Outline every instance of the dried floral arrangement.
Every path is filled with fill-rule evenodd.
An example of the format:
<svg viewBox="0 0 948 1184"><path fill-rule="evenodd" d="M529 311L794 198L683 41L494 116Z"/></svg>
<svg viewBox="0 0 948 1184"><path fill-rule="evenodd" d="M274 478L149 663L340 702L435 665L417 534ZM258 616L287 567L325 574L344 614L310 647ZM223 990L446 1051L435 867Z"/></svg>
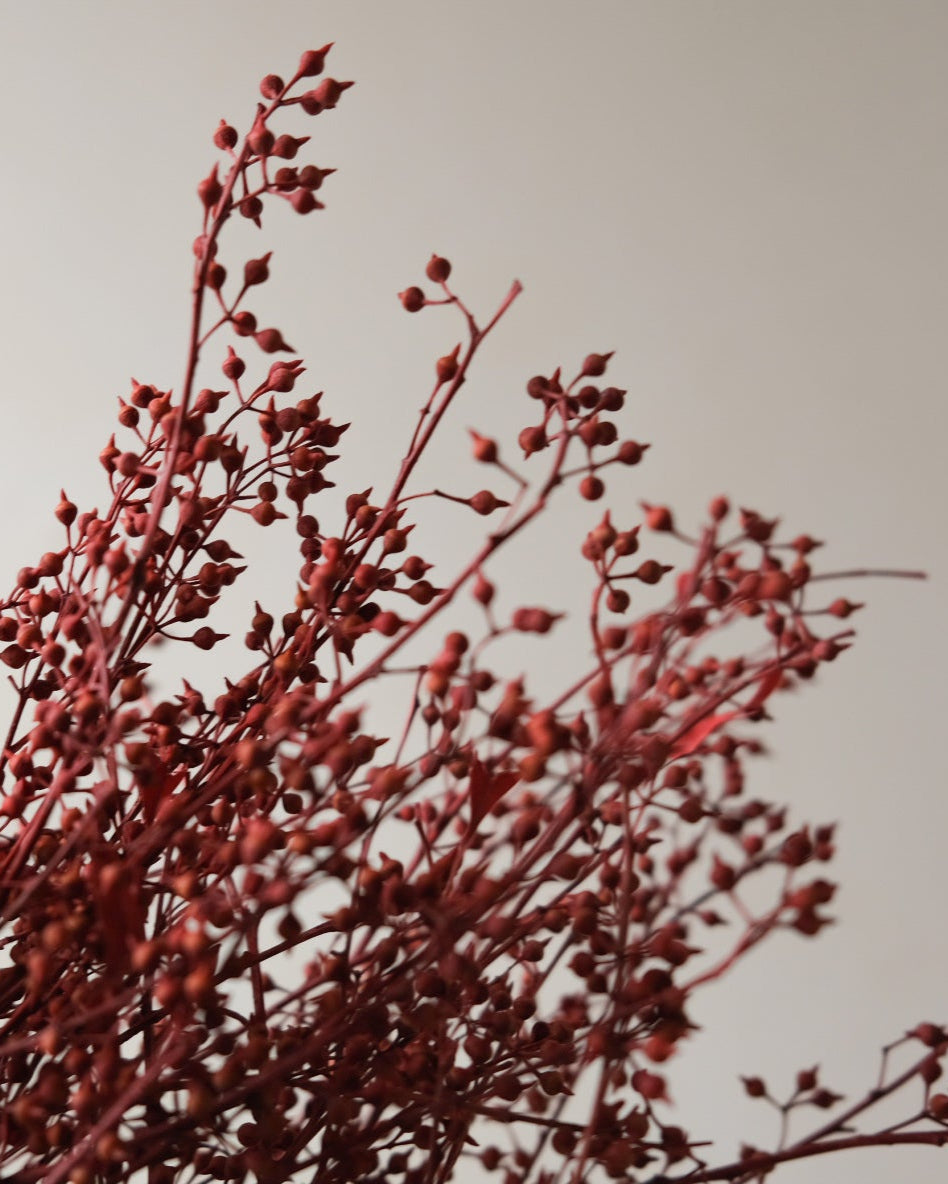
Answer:
<svg viewBox="0 0 948 1184"><path fill-rule="evenodd" d="M112 498L104 512L80 512L64 493L56 510L65 544L22 571L0 610L0 652L18 696L4 746L0 817L0 1174L19 1184L236 1180L430 1184L492 1172L506 1184L621 1180L661 1184L761 1180L782 1162L857 1146L948 1141L948 1094L933 1092L948 1045L944 1027L922 1022L885 1051L879 1081L848 1103L805 1068L784 1094L749 1076L745 1091L777 1111L773 1146L745 1146L735 1163L709 1163L704 1138L675 1123L665 1063L687 1052L690 997L779 929L817 935L835 890L823 869L833 854L833 826L790 826L785 807L749 796L744 771L773 702L847 649L856 603L825 591L843 574L813 569L814 538L780 538L777 522L716 497L693 535L680 528L668 507L644 503L636 522L605 512L577 549L592 578L589 664L557 692L493 665L492 645L514 634L552 634L558 613L536 604L498 613L491 557L522 540L555 493L600 502L611 470L640 463L648 446L622 434L623 390L604 381L612 355L591 352L568 378L559 369L527 381L517 449L472 431L486 486L471 495L434 491L458 503L473 533L469 562L443 581L411 546L415 471L456 402L478 351L521 290L515 283L492 316L476 316L455 291L448 259L432 255L423 282L399 293L407 312L461 318L466 339L435 362L433 385L388 491L350 493L341 522L316 517L346 425L335 423L278 329L257 324L250 297L269 278L269 253L228 274L219 247L231 218L260 224L266 203L284 201L302 215L319 209L328 168L295 163L308 138L280 130L285 115L329 113L350 84L321 76L329 46L305 53L290 81L268 74L247 136L222 120L213 138L224 158L198 187L204 222L194 246L193 310L183 386L177 393L136 382L118 414L124 435L101 452ZM301 566L287 601L249 615L247 671L212 702L186 680L164 699L149 680L157 644L212 649L223 637L205 620L245 567L225 535L237 515L295 522ZM358 704L380 682L403 690L404 730L391 738L371 734ZM479 608L480 631L443 630L444 611L468 594ZM761 626L755 652L720 650L740 621ZM654 532L674 537L684 558L673 567L647 555ZM873 1123L874 1105L908 1086L902 1119ZM202 387L210 341L228 340L222 368ZM648 587L657 607L634 616L631 602ZM911 1054L895 1071L885 1061L896 1044ZM774 888L759 907L761 873ZM311 904L328 888L332 908Z"/></svg>

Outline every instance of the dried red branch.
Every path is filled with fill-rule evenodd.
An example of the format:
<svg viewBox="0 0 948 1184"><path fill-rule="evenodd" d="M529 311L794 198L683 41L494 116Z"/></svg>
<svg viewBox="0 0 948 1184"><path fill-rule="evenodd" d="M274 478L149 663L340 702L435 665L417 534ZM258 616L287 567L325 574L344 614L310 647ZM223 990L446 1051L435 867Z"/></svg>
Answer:
<svg viewBox="0 0 948 1184"><path fill-rule="evenodd" d="M442 355L389 489L352 491L332 527L313 515L346 428L325 413L323 392L299 394L304 369L277 327L261 327L248 303L271 274L271 252L226 270L221 243L232 219L261 220L274 200L310 214L332 169L292 163L310 138L282 130L285 116L332 111L350 84L321 76L329 46L305 54L290 81L268 74L246 137L222 120L213 138L224 158L198 187L204 223L194 246L192 313L180 393L137 382L118 412L129 446L111 439L100 456L111 490L107 509L82 512L62 493L63 547L22 570L0 610L0 653L18 697L3 747L0 813L0 1171L4 1179L91 1184L130 1180L146 1168L149 1184L202 1180L438 1183L461 1175L471 1155L512 1184L607 1179L699 1182L758 1178L785 1160L856 1146L945 1142L948 1097L930 1093L948 1046L938 1025L917 1027L926 1055L804 1138L788 1141L790 1111L840 1100L805 1069L790 1100L777 1104L757 1077L744 1086L780 1111L780 1145L715 1168L700 1158L708 1136L673 1124L666 1063L688 1045L690 996L783 928L811 936L825 926L834 885L808 869L833 857L833 826L790 825L785 807L747 796L744 770L772 704L847 649L853 630L838 628L860 605L816 597L812 538L779 539L776 522L715 497L697 530L683 531L669 508L644 502L634 522L605 513L580 546L590 571L590 662L559 688L503 668L504 639L555 633L558 605L498 606L491 564L563 496L600 501L612 474L639 464L649 446L620 434L626 392L603 381L612 353L589 353L569 380L560 368L528 380L518 461L493 437L470 430L474 459L494 473L497 489L414 488L419 462L437 449L451 456L446 413L465 391L477 356L522 289L517 282L483 321L457 295L450 261L433 254L425 281L399 293L406 311L460 315L463 340ZM155 668L158 644L213 649L224 639L209 623L221 594L246 570L226 533L239 514L266 528L290 521L300 554L299 581L277 613L255 603L243 643L252 656L211 702L187 681L162 698ZM473 530L469 560L447 575L409 548L414 528L435 495ZM877 1100L918 1079L925 1105L884 1130L852 1130ZM375 735L357 697L403 684L404 721L393 740ZM642 528L671 536L687 555L677 569L640 554ZM774 867L782 873L769 907L754 913L741 895L747 882ZM481 630L452 629L451 605L468 592L484 614ZM762 626L756 652L728 646L731 626L748 618ZM207 343L228 336L221 375L208 374Z"/></svg>

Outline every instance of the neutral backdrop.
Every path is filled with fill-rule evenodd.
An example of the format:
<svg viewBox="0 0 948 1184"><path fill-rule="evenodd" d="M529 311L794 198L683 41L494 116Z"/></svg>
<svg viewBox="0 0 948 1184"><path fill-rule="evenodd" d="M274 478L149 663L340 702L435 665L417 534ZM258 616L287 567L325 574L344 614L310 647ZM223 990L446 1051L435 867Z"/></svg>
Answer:
<svg viewBox="0 0 948 1184"><path fill-rule="evenodd" d="M442 480L449 480L470 424L512 441L529 414L524 379L614 348L613 380L628 388L627 433L654 444L646 463L610 494L616 518L634 514L636 498L672 503L687 526L717 492L830 542L818 555L824 567L925 567L927 583L875 580L838 590L866 602L856 647L781 709L750 791L789 802L797 819L839 820L837 924L814 942L782 935L692 1005L702 1029L670 1070L682 1123L730 1157L742 1136L763 1145L774 1136L771 1115L745 1099L736 1075L761 1071L780 1091L800 1066L819 1062L827 1085L858 1093L875 1077L879 1047L922 1019L946 1022L945 853L946 489L945 317L948 310L948 6L940 0L609 2L605 0L416 0L366 3L224 0L1 2L0 83L4 108L0 239L2 582L62 539L51 513L62 485L84 509L107 500L98 458L131 375L167 387L181 383L193 238L201 220L194 187L216 157L209 138L223 115L245 130L264 73L291 73L301 51L333 39L332 74L358 80L335 113L312 122L312 160L340 170L324 187L328 209L307 219L274 216L253 249L274 248L273 280L257 303L294 343L338 420L353 420L349 490L393 471L393 443L430 386L431 361L459 338L448 315L406 316L393 294L419 279L432 250L452 258L459 290L480 310L490 311L516 276L526 290L489 345L444 440ZM550 606L581 608L586 579L577 544L600 511L564 497L535 546L510 568L527 594L539 576ZM814 1184L944 1180L948 1152L896 1149L814 1160L780 1169L779 1179ZM260 533L246 536L259 565L222 608L223 624L240 633L252 595L277 601L294 565ZM464 557L466 533L446 528L431 538L444 573ZM576 669L586 656L560 644L543 677ZM211 687L226 656L202 668Z"/></svg>

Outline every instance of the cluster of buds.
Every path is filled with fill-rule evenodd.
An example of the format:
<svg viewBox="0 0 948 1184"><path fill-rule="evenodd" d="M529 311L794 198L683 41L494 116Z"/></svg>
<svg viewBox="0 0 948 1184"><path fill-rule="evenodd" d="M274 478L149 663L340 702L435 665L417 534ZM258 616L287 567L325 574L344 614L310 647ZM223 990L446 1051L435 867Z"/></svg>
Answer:
<svg viewBox="0 0 948 1184"><path fill-rule="evenodd" d="M649 504L617 525L607 511L577 548L591 569L590 662L560 689L499 667L490 646L503 635L552 633L562 615L556 605L522 605L501 616L490 571L495 554L518 544L556 496L599 502L615 466L637 466L649 446L621 433L626 391L602 383L613 354L591 352L574 370L530 378L515 461L495 438L471 430L473 454L498 489L415 490L418 461L443 443L446 419L484 342L521 290L515 283L490 319L480 321L455 291L451 262L437 254L399 300L410 313L437 306L461 318L466 337L436 359L432 386L389 489L352 491L332 523L315 514L347 426L333 421L278 328L260 326L247 295L271 278L271 253L246 260L230 278L218 247L234 214L260 225L268 201L311 213L330 169L294 163L309 139L276 128L286 114L330 112L351 83L321 78L329 46L304 54L292 78L267 75L246 136L222 120L212 139L224 158L197 187L204 221L194 247L193 326L179 395L136 381L118 409L124 444L112 437L100 456L111 492L107 509L81 512L64 493L56 510L65 542L22 571L0 608L0 654L19 698L2 749L0 800L0 1176L20 1184L216 1181L435 1184L464 1177L471 1159L509 1184L554 1180L746 1181L791 1158L882 1142L948 1142L948 1095L933 1092L948 1045L943 1027L921 1023L902 1042L920 1054L843 1111L813 1070L801 1070L789 1099L776 1101L759 1075L744 1078L746 1091L781 1111L782 1142L713 1168L702 1155L708 1133L673 1123L674 1064L688 1050L690 998L770 934L786 929L811 937L826 924L835 886L822 873L834 850L833 826L791 824L785 807L747 794L744 770L775 697L806 681L848 647L854 602L822 598L809 535L782 541L776 522L717 497L691 537L665 506ZM295 527L299 577L284 604L248 610L243 673L212 698L186 681L162 698L152 669L158 645L213 649L224 637L211 624L220 596L247 568L226 537L237 516ZM412 552L412 500L439 497L475 532L468 561L433 580L434 560ZM923 1085L923 1104L897 1125L854 1132L874 1104L912 1080ZM404 690L404 727L390 739L375 735L360 704L379 686ZM653 532L673 537L686 557L677 567L638 554ZM762 626L755 651L728 649L729 627L747 618ZM447 629L452 603L467 592L477 607L477 629ZM838 1114L790 1139L787 1117L810 1106ZM780 886L763 910L745 887L773 868ZM207 342L227 336L224 363L201 387Z"/></svg>

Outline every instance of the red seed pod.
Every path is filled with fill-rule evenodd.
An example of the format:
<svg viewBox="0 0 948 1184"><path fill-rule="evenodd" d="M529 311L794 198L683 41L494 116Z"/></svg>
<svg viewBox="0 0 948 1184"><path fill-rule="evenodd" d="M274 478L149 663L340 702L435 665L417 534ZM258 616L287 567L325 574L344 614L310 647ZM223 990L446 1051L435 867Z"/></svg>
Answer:
<svg viewBox="0 0 948 1184"><path fill-rule="evenodd" d="M242 216L251 220L258 221L263 209L263 203L259 196L253 195L248 195L241 200L239 204L239 211Z"/></svg>
<svg viewBox="0 0 948 1184"><path fill-rule="evenodd" d="M645 560L636 570L635 575L641 582L651 585L658 583L664 573L672 569L661 564L654 560Z"/></svg>
<svg viewBox="0 0 948 1184"><path fill-rule="evenodd" d="M511 622L513 628L518 631L546 634L562 614L553 614L542 608L521 608L514 611Z"/></svg>
<svg viewBox="0 0 948 1184"><path fill-rule="evenodd" d="M14 644L6 647L0 654L0 659L7 665L14 669L18 669L25 665L28 659L28 654L21 646Z"/></svg>
<svg viewBox="0 0 948 1184"><path fill-rule="evenodd" d="M786 865L792 867L799 867L806 863L813 855L813 844L808 834L802 830L789 835L783 842L780 853L780 859Z"/></svg>
<svg viewBox="0 0 948 1184"><path fill-rule="evenodd" d="M332 169L321 169L313 165L306 165L299 171L298 180L299 185L310 190L318 190L321 186L326 176L330 175L336 170Z"/></svg>
<svg viewBox="0 0 948 1184"><path fill-rule="evenodd" d="M436 363L436 374L439 382L444 383L452 381L457 375L459 368L459 363L458 359L460 350L460 346L456 346L451 354L440 357Z"/></svg>
<svg viewBox="0 0 948 1184"><path fill-rule="evenodd" d="M627 556L635 553L638 549L639 544L637 538L639 527L637 526L629 531L618 532L613 547L615 554L621 556Z"/></svg>
<svg viewBox="0 0 948 1184"><path fill-rule="evenodd" d="M228 356L222 365L222 371L227 378L233 381L239 380L246 368L245 362L233 351L232 347L228 347Z"/></svg>
<svg viewBox="0 0 948 1184"><path fill-rule="evenodd" d="M401 570L408 579L415 580L422 578L432 565L424 561L420 556L414 555L406 558L402 565Z"/></svg>
<svg viewBox="0 0 948 1184"><path fill-rule="evenodd" d="M285 89L285 85L282 78L275 74L269 74L260 81L260 92L263 97L269 100L277 99Z"/></svg>
<svg viewBox="0 0 948 1184"><path fill-rule="evenodd" d="M718 496L712 500L709 506L709 515L714 521L718 522L724 519L727 515L730 508L730 504L727 498L723 496Z"/></svg>
<svg viewBox="0 0 948 1184"><path fill-rule="evenodd" d="M55 513L58 520L64 525L68 527L75 521L77 514L77 506L69 500L65 494L61 489L61 499L56 508Z"/></svg>
<svg viewBox="0 0 948 1184"><path fill-rule="evenodd" d="M789 600L793 587L791 579L786 572L778 570L762 572L758 592L759 599L769 599L785 601Z"/></svg>
<svg viewBox="0 0 948 1184"><path fill-rule="evenodd" d="M632 1074L631 1083L633 1088L643 1097L649 1100L661 1100L666 1098L666 1084L663 1077L645 1070L637 1070Z"/></svg>
<svg viewBox="0 0 948 1184"><path fill-rule="evenodd" d="M304 215L318 209L324 208L323 204L317 200L309 190L304 188L300 188L295 191L290 198L290 203L296 212Z"/></svg>
<svg viewBox="0 0 948 1184"><path fill-rule="evenodd" d="M653 506L645 502L641 503L646 512L646 523L649 528L657 532L670 532L674 530L673 516L669 508L665 506Z"/></svg>
<svg viewBox="0 0 948 1184"><path fill-rule="evenodd" d="M216 163L210 174L198 186L198 194L207 212L215 206L222 196L223 190L218 178L218 167Z"/></svg>
<svg viewBox="0 0 948 1184"><path fill-rule="evenodd" d="M499 453L498 446L495 440L480 435L476 432L469 429L473 444L472 451L475 459L483 463L496 463Z"/></svg>
<svg viewBox="0 0 948 1184"><path fill-rule="evenodd" d="M736 874L735 869L725 862L715 853L713 857L713 866L708 878L714 887L723 891L729 891L734 885L736 881Z"/></svg>
<svg viewBox="0 0 948 1184"><path fill-rule="evenodd" d="M323 109L331 109L335 107L343 92L354 84L350 81L338 81L332 78L324 78L313 91L308 92L308 96Z"/></svg>
<svg viewBox="0 0 948 1184"><path fill-rule="evenodd" d="M610 588L607 594L606 601L609 611L616 613L623 613L627 611L629 607L631 599L629 594L626 590L617 588Z"/></svg>
<svg viewBox="0 0 948 1184"><path fill-rule="evenodd" d="M269 277L269 271L268 264L273 252L267 252L263 257L249 260L244 264L244 285L248 287L264 283Z"/></svg>
<svg viewBox="0 0 948 1184"><path fill-rule="evenodd" d="M768 541L777 525L777 520L768 521L755 511L741 507L740 511L741 523L742 528L749 539L761 543Z"/></svg>
<svg viewBox="0 0 948 1184"><path fill-rule="evenodd" d="M271 151L275 142L275 138L272 132L263 124L258 122L248 137L248 143L251 150L257 156L267 156Z"/></svg>
<svg viewBox="0 0 948 1184"><path fill-rule="evenodd" d="M410 312L416 312L425 306L426 300L423 290L417 286L413 286L406 289L399 293L399 297L405 309Z"/></svg>
<svg viewBox="0 0 948 1184"><path fill-rule="evenodd" d="M404 627L405 623L398 615L391 611L387 610L383 610L372 619L371 628L386 637L391 637Z"/></svg>
<svg viewBox="0 0 948 1184"><path fill-rule="evenodd" d="M593 474L588 474L581 482L579 488L580 495L586 500L592 501L600 499L603 495L605 491L605 486L603 481L597 476Z"/></svg>
<svg viewBox="0 0 948 1184"><path fill-rule="evenodd" d="M445 258L432 254L426 267L426 277L433 282L440 283L446 282L450 275L451 271L451 263Z"/></svg>
<svg viewBox="0 0 948 1184"><path fill-rule="evenodd" d="M257 321L254 314L246 310L234 314L231 322L235 332L239 336L250 336L256 331L257 325Z"/></svg>
<svg viewBox="0 0 948 1184"><path fill-rule="evenodd" d="M526 457L545 448L548 442L544 428L540 426L526 427L518 434L518 442Z"/></svg>
<svg viewBox="0 0 948 1184"><path fill-rule="evenodd" d="M472 594L479 603L485 606L489 605L493 599L495 592L495 588L493 584L485 578L482 574L478 573L472 590Z"/></svg>
<svg viewBox="0 0 948 1184"><path fill-rule="evenodd" d="M231 150L236 146L238 139L238 134L235 128L227 124L225 120L221 119L217 129L214 134L213 139L215 146L223 150Z"/></svg>
<svg viewBox="0 0 948 1184"><path fill-rule="evenodd" d="M133 428L138 424L140 418L138 409L126 403L120 399L120 408L118 416L119 421L124 427Z"/></svg>
<svg viewBox="0 0 948 1184"><path fill-rule="evenodd" d="M320 49L305 51L301 56L298 68L298 76L303 77L310 77L319 75L323 70L326 56L334 43L329 43Z"/></svg>
<svg viewBox="0 0 948 1184"><path fill-rule="evenodd" d="M864 607L864 604L850 602L843 598L837 598L829 607L828 612L839 618L845 619L852 613Z"/></svg>
<svg viewBox="0 0 948 1184"><path fill-rule="evenodd" d="M481 490L470 498L470 504L475 511L481 515L488 515L498 508L509 506L510 503L499 499L489 490Z"/></svg>
<svg viewBox="0 0 948 1184"><path fill-rule="evenodd" d="M222 288L226 278L226 270L223 265L215 261L211 261L206 269L205 280L207 287L214 291L218 291Z"/></svg>
<svg viewBox="0 0 948 1184"><path fill-rule="evenodd" d="M281 351L294 352L292 347L285 342L279 330L271 327L254 333L254 339L263 352L270 353Z"/></svg>
<svg viewBox="0 0 948 1184"><path fill-rule="evenodd" d="M625 465L635 465L639 463L648 445L644 445L632 440L622 441L619 447L617 454L617 458L619 462Z"/></svg>
<svg viewBox="0 0 948 1184"><path fill-rule="evenodd" d="M613 355L613 350L605 354L589 354L584 360L581 371L582 375L586 377L598 377L605 373L606 367L609 360Z"/></svg>
<svg viewBox="0 0 948 1184"><path fill-rule="evenodd" d="M944 1123L948 1123L948 1094L941 1093L937 1093L930 1096L927 1107L929 1115L937 1121Z"/></svg>

